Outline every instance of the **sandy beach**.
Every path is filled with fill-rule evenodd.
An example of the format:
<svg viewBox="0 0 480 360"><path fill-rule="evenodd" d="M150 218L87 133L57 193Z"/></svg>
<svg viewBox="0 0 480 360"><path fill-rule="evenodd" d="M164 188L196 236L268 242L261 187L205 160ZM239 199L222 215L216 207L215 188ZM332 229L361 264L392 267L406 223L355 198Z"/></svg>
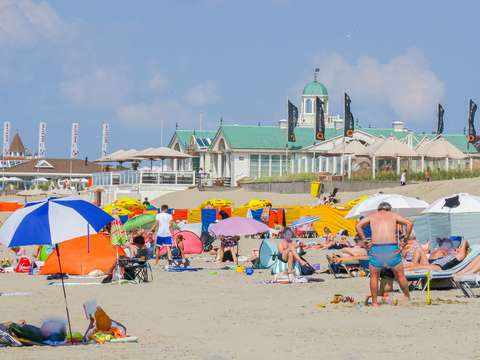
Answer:
<svg viewBox="0 0 480 360"><path fill-rule="evenodd" d="M336 278L329 274L314 275L318 282L285 285L265 283L272 278L268 270L256 270L252 277L219 268L225 265L214 264L212 257L206 254L192 258L192 266L203 268L199 272L168 273L160 266L154 267L154 282L142 284L99 284L67 286L68 301L74 330L83 332L89 324L83 315L82 304L93 297L116 320L126 325L130 335L139 337L139 343L79 346L52 348L48 347L8 348L0 350L0 358L17 360L61 358L76 359L90 358L109 359L190 359L217 360L258 358L263 359L312 359L322 357L346 360L367 359L416 359L425 357L439 359L479 359L480 345L475 330L479 325L480 302L476 299L464 299L459 290L432 291L433 305L426 306L426 293L413 291L412 304L408 306L385 305L378 309L357 305L334 305L329 303L334 294L353 296L356 302L363 301L368 292L368 278ZM29 292L22 296L0 296L0 320L24 320L37 325L51 316L64 317L64 307L61 287L52 285L44 277L21 274L1 274L1 292ZM206 198L214 196L228 198L239 204L251 198L268 198L283 204L308 204L311 200L308 195L261 194L235 190L215 194L191 190L169 195L156 201L179 207L196 206ZM422 197L429 200L460 190L478 193L478 179L405 186L387 191ZM306 257L312 264L319 263L325 269L325 251L311 250ZM249 256L251 249L259 247L259 239L246 239L241 241L241 254ZM92 279L70 279L66 282L100 282ZM360 194L342 194L343 199L356 197Z"/></svg>
<svg viewBox="0 0 480 360"><path fill-rule="evenodd" d="M210 360L255 358L276 359L331 357L338 359L413 359L423 357L442 359L477 359L480 348L475 331L471 331L479 326L480 302L461 298L459 290L433 291L433 299L453 300L462 303L425 305L425 294L418 291L413 293L413 305L405 307L386 305L378 309L354 305L330 305L330 300L335 293L352 296L360 302L368 292L368 278L351 278L335 279L329 274L317 275L321 282L286 285L261 283L272 278L268 271L257 271L251 277L228 270L219 270L209 257L193 258L193 265L203 267L203 271L188 273L169 273L158 267L154 269L154 279L152 283L136 285L91 285L67 287L70 310L74 329L82 331L88 326L82 311L82 302L95 297L114 319L126 325L130 334L139 337L138 344L116 344L53 348L39 347L0 350L3 359L49 359L52 355L58 358L83 359L87 353L89 358L115 359L201 359ZM64 316L61 286L48 286L48 281L41 277L5 273L2 277L2 291L32 292L30 296L1 297L1 319L25 319L35 324L50 316ZM324 268L325 252L310 251L306 258L312 263L321 262ZM257 240L249 240L249 244L242 244L242 248L258 246Z"/></svg>

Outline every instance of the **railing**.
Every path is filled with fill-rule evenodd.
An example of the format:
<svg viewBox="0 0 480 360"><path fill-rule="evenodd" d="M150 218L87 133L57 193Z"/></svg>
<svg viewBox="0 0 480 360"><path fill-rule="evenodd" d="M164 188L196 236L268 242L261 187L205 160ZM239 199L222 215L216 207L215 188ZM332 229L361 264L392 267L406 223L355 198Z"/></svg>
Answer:
<svg viewBox="0 0 480 360"><path fill-rule="evenodd" d="M149 185L195 185L195 172L191 171L144 171L124 170L126 171L94 173L92 176L92 180L93 186L131 185L138 185L142 184Z"/></svg>

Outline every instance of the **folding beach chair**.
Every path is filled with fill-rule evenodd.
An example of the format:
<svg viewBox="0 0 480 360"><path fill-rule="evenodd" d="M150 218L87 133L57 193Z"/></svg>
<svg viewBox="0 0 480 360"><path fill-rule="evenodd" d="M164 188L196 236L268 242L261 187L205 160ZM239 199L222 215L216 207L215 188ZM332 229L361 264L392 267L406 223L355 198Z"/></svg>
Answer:
<svg viewBox="0 0 480 360"><path fill-rule="evenodd" d="M140 261L133 259L128 260L121 260L121 265L124 269L124 278L127 280L134 281L138 283L149 282L153 281L153 272L151 267L148 261Z"/></svg>

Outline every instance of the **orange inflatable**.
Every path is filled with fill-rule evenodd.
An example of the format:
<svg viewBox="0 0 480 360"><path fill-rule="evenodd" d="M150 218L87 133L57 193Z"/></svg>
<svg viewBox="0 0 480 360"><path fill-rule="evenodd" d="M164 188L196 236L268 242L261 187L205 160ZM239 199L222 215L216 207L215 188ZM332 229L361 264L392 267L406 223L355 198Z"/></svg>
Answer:
<svg viewBox="0 0 480 360"><path fill-rule="evenodd" d="M90 235L90 242L86 236L74 239L64 242L59 245L60 257L63 273L74 275L86 275L95 270L99 270L103 272L109 271L115 263L116 259L116 248L110 243L110 238L102 234ZM40 273L44 275L60 273L56 251L53 251L46 261ZM118 248L119 255L126 255L122 248Z"/></svg>

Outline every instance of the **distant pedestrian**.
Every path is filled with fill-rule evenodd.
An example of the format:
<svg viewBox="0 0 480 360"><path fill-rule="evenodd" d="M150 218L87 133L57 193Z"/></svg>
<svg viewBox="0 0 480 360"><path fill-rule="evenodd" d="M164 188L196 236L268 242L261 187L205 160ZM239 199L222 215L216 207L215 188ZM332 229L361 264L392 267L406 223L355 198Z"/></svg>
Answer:
<svg viewBox="0 0 480 360"><path fill-rule="evenodd" d="M405 186L407 183L407 170L404 170L401 175L400 180L400 182L401 186Z"/></svg>
<svg viewBox="0 0 480 360"><path fill-rule="evenodd" d="M145 197L144 202L143 200L143 205L146 209L147 208L151 207L151 205L149 201L148 197Z"/></svg>
<svg viewBox="0 0 480 360"><path fill-rule="evenodd" d="M432 176L430 167L427 167L424 174L425 180L426 182L430 182Z"/></svg>

